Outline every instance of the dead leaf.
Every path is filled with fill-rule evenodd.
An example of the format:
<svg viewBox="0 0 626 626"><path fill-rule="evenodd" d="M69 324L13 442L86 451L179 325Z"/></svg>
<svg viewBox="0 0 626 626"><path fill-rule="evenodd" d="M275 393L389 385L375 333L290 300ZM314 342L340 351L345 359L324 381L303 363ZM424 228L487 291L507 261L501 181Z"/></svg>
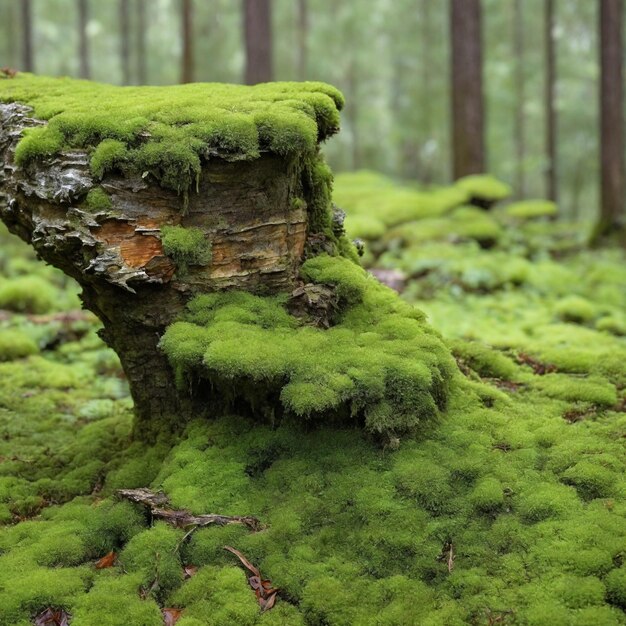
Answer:
<svg viewBox="0 0 626 626"><path fill-rule="evenodd" d="M35 617L34 626L69 626L69 614L63 609L49 607Z"/></svg>
<svg viewBox="0 0 626 626"><path fill-rule="evenodd" d="M197 573L198 569L198 567L193 565L185 565L183 568L184 575L184 579L188 579L192 577Z"/></svg>
<svg viewBox="0 0 626 626"><path fill-rule="evenodd" d="M97 561L95 565L96 569L103 569L112 567L116 561L117 555L113 550L106 555Z"/></svg>
<svg viewBox="0 0 626 626"><path fill-rule="evenodd" d="M4 67L0 69L0 78L13 78L17 75L17 70L14 69L9 67Z"/></svg>
<svg viewBox="0 0 626 626"><path fill-rule="evenodd" d="M523 352L519 352L517 356L517 360L520 364L529 366L533 369L534 374L542 376L546 374L555 372L558 369L552 364L547 364L543 363L534 357Z"/></svg>
<svg viewBox="0 0 626 626"><path fill-rule="evenodd" d="M263 612L267 611L275 605L276 599L279 589L273 587L271 581L262 578L259 569L249 562L248 560L241 552L230 546L224 546L224 549L235 555L246 569L254 574L248 578L249 585L254 591L258 602Z"/></svg>
<svg viewBox="0 0 626 626"><path fill-rule="evenodd" d="M182 610L174 608L163 608L162 611L165 626L173 626L177 623L180 618L182 614Z"/></svg>

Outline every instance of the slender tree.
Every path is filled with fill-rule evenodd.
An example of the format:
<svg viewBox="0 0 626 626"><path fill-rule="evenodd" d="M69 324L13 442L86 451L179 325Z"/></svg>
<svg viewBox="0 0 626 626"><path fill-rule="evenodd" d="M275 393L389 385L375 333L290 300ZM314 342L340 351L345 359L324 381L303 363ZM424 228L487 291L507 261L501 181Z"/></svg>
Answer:
<svg viewBox="0 0 626 626"><path fill-rule="evenodd" d="M33 30L32 9L31 0L21 0L22 34L22 68L24 71L33 72L35 68L33 42Z"/></svg>
<svg viewBox="0 0 626 626"><path fill-rule="evenodd" d="M623 229L625 224L624 208L625 204L624 197L626 190L624 154L624 100L623 77L623 0L600 0L599 23L600 65L600 89L599 93L600 119L600 188L601 192L600 215L594 235L594 243Z"/></svg>
<svg viewBox="0 0 626 626"><path fill-rule="evenodd" d="M146 48L146 38L148 26L146 7L145 0L137 0L136 43L137 81L139 85L145 85L148 81L148 74Z"/></svg>
<svg viewBox="0 0 626 626"><path fill-rule="evenodd" d="M485 171L484 114L482 79L481 3L477 0L450 0L452 103L453 173L455 178Z"/></svg>
<svg viewBox="0 0 626 626"><path fill-rule="evenodd" d="M558 197L557 176L557 145L556 140L557 126L555 96L556 78L556 48L554 36L555 26L555 5L554 0L545 0L544 28L545 58L545 84L544 88L545 110L546 140L546 194L549 199L556 202Z"/></svg>
<svg viewBox="0 0 626 626"><path fill-rule="evenodd" d="M306 80L308 65L308 39L309 25L308 0L298 0L297 7L297 34L298 40L297 75L299 80Z"/></svg>
<svg viewBox="0 0 626 626"><path fill-rule="evenodd" d="M193 0L181 0L182 43L183 48L182 52L181 83L189 83L194 81L194 61L193 38Z"/></svg>
<svg viewBox="0 0 626 626"><path fill-rule="evenodd" d="M89 46L87 31L88 17L88 13L89 9L88 4L88 0L78 0L78 18L79 40L79 73L80 77L86 79L90 78L90 73Z"/></svg>
<svg viewBox="0 0 626 626"><path fill-rule="evenodd" d="M525 196L525 174L524 170L525 150L525 63L524 29L522 0L514 0L513 9L513 42L515 61L515 135L516 161L516 184L517 192L521 197Z"/></svg>
<svg viewBox="0 0 626 626"><path fill-rule="evenodd" d="M129 0L119 0L119 14L120 36L120 57L122 73L122 83L127 86L131 81L130 70L130 19L129 10L130 12Z"/></svg>
<svg viewBox="0 0 626 626"><path fill-rule="evenodd" d="M433 134L432 129L432 104L431 75L433 59L432 58L432 29L431 9L432 5L429 0L421 0L420 13L421 11L421 35L422 43L421 47L422 67L422 94L420 98L421 112L423 129L422 146L431 140ZM432 178L432 165L429 159L424 159L420 158L420 180L425 183L430 183Z"/></svg>
<svg viewBox="0 0 626 626"><path fill-rule="evenodd" d="M271 81L273 73L272 62L271 1L272 0L244 0L244 26L246 55L245 82L249 84Z"/></svg>

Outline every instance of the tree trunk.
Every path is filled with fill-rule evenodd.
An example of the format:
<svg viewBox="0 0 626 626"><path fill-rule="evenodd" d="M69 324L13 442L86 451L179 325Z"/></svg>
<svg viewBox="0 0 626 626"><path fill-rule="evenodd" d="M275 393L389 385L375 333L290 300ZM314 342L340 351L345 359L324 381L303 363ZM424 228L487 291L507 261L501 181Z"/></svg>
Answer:
<svg viewBox="0 0 626 626"><path fill-rule="evenodd" d="M556 135L557 129L555 98L556 72L556 55L554 35L555 22L554 11L554 0L545 0L545 13L544 22L545 32L544 36L545 42L545 106L546 140L546 196L554 202L558 202L557 173Z"/></svg>
<svg viewBox="0 0 626 626"><path fill-rule="evenodd" d="M120 0L119 9L120 39L120 57L122 73L122 85L129 85L131 81L130 70L130 29L129 0Z"/></svg>
<svg viewBox="0 0 626 626"><path fill-rule="evenodd" d="M297 22L298 44L297 71L298 80L302 81L306 80L308 69L308 35L309 27L308 0L298 0L298 17Z"/></svg>
<svg viewBox="0 0 626 626"><path fill-rule="evenodd" d="M303 177L305 155L286 158L267 153L253 161L231 161L214 154L204 165L197 192L190 195L186 212L181 211L182 198L174 192L165 190L148 179L108 175L101 181L94 181L89 168L89 156L84 151L69 151L20 168L13 160L14 150L23 129L42 126L43 122L31 118L31 108L18 104L0 104L0 200L0 216L10 230L31 244L42 258L80 282L84 306L95 313L103 323L102 338L119 354L136 407L135 434L149 440L161 432L181 427L187 416L203 414L209 401L214 409L220 398L193 399L188 390L181 391L176 385L174 373L158 345L163 332L181 313L187 301L197 292L240 288L257 293L292 292L304 251L309 233L306 204L313 196ZM164 224L200 228L213 248L209 265L190 266L186 274L180 276L172 260L164 254L159 231ZM112 201L110 209L85 209L85 194L99 185Z"/></svg>
<svg viewBox="0 0 626 626"><path fill-rule="evenodd" d="M524 30L522 4L522 0L514 0L513 28L514 32L515 78L516 91L515 112L515 135L516 157L516 193L523 198L526 194L525 185L525 174L524 170L525 150L525 67Z"/></svg>
<svg viewBox="0 0 626 626"><path fill-rule="evenodd" d="M33 32L32 11L31 0L21 0L22 34L22 70L29 72L34 72L34 60L33 39L32 30Z"/></svg>
<svg viewBox="0 0 626 626"><path fill-rule="evenodd" d="M146 53L146 36L148 25L147 20L145 0L137 0L137 35L136 39L137 43L136 57L137 61L137 81L139 85L146 85L148 82L148 75Z"/></svg>
<svg viewBox="0 0 626 626"><path fill-rule="evenodd" d="M432 128L432 119L431 106L432 96L431 91L432 51L432 32L431 5L430 0L421 0L421 30L422 48L421 52L422 60L422 94L420 100L422 116L423 130L423 136L421 144L422 148L431 140L433 135ZM420 181L429 185L433 177L432 164L428 159L420 157Z"/></svg>
<svg viewBox="0 0 626 626"><path fill-rule="evenodd" d="M595 242L618 233L624 226L624 195L626 191L624 165L624 136L623 55L623 39L622 32L623 4L622 0L600 0L599 28L600 32L600 131L601 137L600 156L601 166L600 179L601 199L600 214L594 235Z"/></svg>
<svg viewBox="0 0 626 626"><path fill-rule="evenodd" d="M90 69L89 50L89 46L87 30L88 18L88 0L78 0L78 19L79 41L79 76L85 79L89 79L91 74Z"/></svg>
<svg viewBox="0 0 626 626"><path fill-rule="evenodd" d="M189 83L194 81L194 61L193 38L193 0L181 0L182 43L182 56L181 79L181 83Z"/></svg>
<svg viewBox="0 0 626 626"><path fill-rule="evenodd" d="M254 84L271 81L273 76L272 61L271 4L271 0L244 0L244 26L246 57L245 80L246 84Z"/></svg>
<svg viewBox="0 0 626 626"><path fill-rule="evenodd" d="M452 0L450 6L451 46L452 112L453 160L453 174L455 179L471 174L485 172L484 119L482 77L481 5L480 0Z"/></svg>

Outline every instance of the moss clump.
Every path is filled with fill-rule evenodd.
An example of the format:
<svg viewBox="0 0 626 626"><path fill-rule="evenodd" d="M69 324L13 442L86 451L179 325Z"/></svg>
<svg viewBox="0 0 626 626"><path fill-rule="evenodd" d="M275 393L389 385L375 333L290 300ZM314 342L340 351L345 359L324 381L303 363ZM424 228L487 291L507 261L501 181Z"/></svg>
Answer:
<svg viewBox="0 0 626 626"><path fill-rule="evenodd" d="M481 376L486 377L491 377L506 380L511 380L515 378L518 369L511 359L490 347L478 342L471 342L460 340L454 340L449 343L456 358L461 360L463 364L473 370Z"/></svg>
<svg viewBox="0 0 626 626"><path fill-rule="evenodd" d="M491 175L485 174L479 174L462 177L454 183L458 188L467 193L473 199L486 201L492 203L500 201L505 199L511 195L512 191L510 186L500 181Z"/></svg>
<svg viewBox="0 0 626 626"><path fill-rule="evenodd" d="M607 592L607 597L610 602L616 606L626 609L626 566L623 566L610 572L606 577L605 581Z"/></svg>
<svg viewBox="0 0 626 626"><path fill-rule="evenodd" d="M202 230L197 228L187 228L180 226L166 226L161 229L161 237L164 253L171 258L176 264L179 275L186 274L190 265L206 265L210 263L211 257L211 244L207 240Z"/></svg>
<svg viewBox="0 0 626 626"><path fill-rule="evenodd" d="M520 220L527 220L545 217L551 217L557 215L558 211L557 205L553 202L545 200L527 200L513 203L506 207L505 212L507 216Z"/></svg>
<svg viewBox="0 0 626 626"><path fill-rule="evenodd" d="M56 290L45 280L37 276L12 279L3 281L0 287L0 309L7 309L11 311L22 313L41 314L47 313L54 309L57 299Z"/></svg>
<svg viewBox="0 0 626 626"><path fill-rule="evenodd" d="M0 361L9 361L30 356L39 352L39 347L33 338L24 332L17 330L0 330Z"/></svg>
<svg viewBox="0 0 626 626"><path fill-rule="evenodd" d="M114 169L137 175L151 174L166 188L186 193L199 176L201 160L217 153L225 158L240 159L256 159L264 150L283 156L314 154L318 142L335 133L339 126L339 111L343 106L343 97L339 91L323 83L268 83L252 87L220 84L194 84L165 87L120 87L64 78L49 78L20 73L13 80L0 83L0 102L18 102L32 106L36 117L48 121L47 126L27 131L17 147L15 158L21 164L56 154L65 149L83 149L91 153L91 170L98 179Z"/></svg>
<svg viewBox="0 0 626 626"><path fill-rule="evenodd" d="M559 318L565 321L580 324L588 323L596 317L596 311L594 305L587 299L577 296L569 296L558 301L555 306L555 312Z"/></svg>
<svg viewBox="0 0 626 626"><path fill-rule="evenodd" d="M106 211L112 208L112 203L110 198L106 192L100 187L97 187L90 190L87 195L85 202L89 210L96 212L101 211Z"/></svg>
<svg viewBox="0 0 626 626"><path fill-rule="evenodd" d="M254 406L267 402L269 407L278 398L282 409L288 414L309 419L335 415L345 418L364 419L368 431L387 434L414 430L421 419L434 417L445 405L450 378L454 370L449 354L436 335L424 324L422 314L400 302L395 294L380 284L349 260L340 257L318 256L306 262L301 269L304 278L315 283L333 285L340 303L336 324L327 330L304 325L285 311L279 298L261 297L240 293L205 295L191 302L187 316L169 328L160 343L181 380L196 375L207 379L224 394L239 392Z"/></svg>

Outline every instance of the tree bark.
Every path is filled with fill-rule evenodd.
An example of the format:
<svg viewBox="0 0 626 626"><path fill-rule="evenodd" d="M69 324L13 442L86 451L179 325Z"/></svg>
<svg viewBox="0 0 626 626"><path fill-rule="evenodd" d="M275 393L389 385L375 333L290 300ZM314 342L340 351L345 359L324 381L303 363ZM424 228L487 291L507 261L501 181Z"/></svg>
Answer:
<svg viewBox="0 0 626 626"><path fill-rule="evenodd" d="M421 143L422 147L431 140L433 135L432 128L431 98L432 44L432 27L431 10L432 6L430 0L421 0L421 30L422 48L421 52L422 60L422 94L420 100L422 114L423 128L423 137ZM420 157L420 180L425 184L430 184L433 178L432 163L425 159Z"/></svg>
<svg viewBox="0 0 626 626"><path fill-rule="evenodd" d="M0 217L10 230L31 244L42 258L80 282L84 306L96 314L103 324L102 338L118 353L128 380L136 411L135 435L143 439L154 439L160 432L179 429L187 418L220 407L224 400L208 390L196 393L177 387L174 373L158 345L164 330L179 316L188 300L198 292L240 288L256 293L292 292L308 237L320 237L308 231L308 212L299 197L309 202L312 194L303 175L303 157L281 157L267 153L253 161L231 161L215 153L204 165L197 193L190 194L186 212L181 197L158 186L148 178L126 178L112 174L97 182L91 177L88 154L81 151L68 151L21 168L14 161L14 151L23 130L46 123L32 118L31 108L16 103L0 105ZM172 260L163 252L159 229L166 224L200 228L213 249L208 265L191 266L183 276L179 275ZM85 194L98 185L110 197L112 208L94 211L85 207Z"/></svg>
<svg viewBox="0 0 626 626"><path fill-rule="evenodd" d="M453 170L454 179L471 174L485 172L484 117L482 73L481 0L451 0L450 6L452 102Z"/></svg>
<svg viewBox="0 0 626 626"><path fill-rule="evenodd" d="M308 39L309 25L308 0L299 0L297 5L298 11L297 27L298 39L297 76L300 81L306 80L308 69Z"/></svg>
<svg viewBox="0 0 626 626"><path fill-rule="evenodd" d="M88 19L88 0L78 0L78 20L79 42L79 76L85 79L89 79L91 75L89 53L89 44L87 31Z"/></svg>
<svg viewBox="0 0 626 626"><path fill-rule="evenodd" d="M137 63L137 81L139 85L146 85L148 82L148 74L146 52L146 36L148 27L145 0L137 0L137 28L136 35L137 47L136 51Z"/></svg>
<svg viewBox="0 0 626 626"><path fill-rule="evenodd" d="M30 72L34 72L35 68L33 44L33 32L32 9L31 0L21 0L22 34L22 66L24 71Z"/></svg>
<svg viewBox="0 0 626 626"><path fill-rule="evenodd" d="M514 0L513 24L514 36L515 74L516 97L515 104L515 135L516 157L516 192L520 197L525 197L525 169L524 165L525 155L525 61L524 30L522 0Z"/></svg>
<svg viewBox="0 0 626 626"><path fill-rule="evenodd" d="M558 202L556 136L557 132L557 126L555 97L556 75L556 53L554 35L555 21L554 0L545 0L544 32L545 46L545 91L544 95L545 101L546 145L546 196L554 202Z"/></svg>
<svg viewBox="0 0 626 626"><path fill-rule="evenodd" d="M624 144L623 33L622 23L623 17L623 0L600 0L599 24L600 44L600 133L601 137L600 156L601 165L600 178L601 197L600 214L594 237L595 241L614 235L624 228L625 221L624 206L624 196L626 189L624 163Z"/></svg>
<svg viewBox="0 0 626 626"><path fill-rule="evenodd" d="M193 0L181 0L182 45L181 83L189 83L194 81L194 55L193 44L194 40L193 35Z"/></svg>
<svg viewBox="0 0 626 626"><path fill-rule="evenodd" d="M122 73L122 85L129 85L131 81L130 68L130 16L129 12L130 8L129 3L130 0L120 0L119 5L120 42L120 58Z"/></svg>
<svg viewBox="0 0 626 626"><path fill-rule="evenodd" d="M271 81L273 75L272 52L271 9L271 0L244 0L244 30L246 57L245 78L246 84L254 84Z"/></svg>

